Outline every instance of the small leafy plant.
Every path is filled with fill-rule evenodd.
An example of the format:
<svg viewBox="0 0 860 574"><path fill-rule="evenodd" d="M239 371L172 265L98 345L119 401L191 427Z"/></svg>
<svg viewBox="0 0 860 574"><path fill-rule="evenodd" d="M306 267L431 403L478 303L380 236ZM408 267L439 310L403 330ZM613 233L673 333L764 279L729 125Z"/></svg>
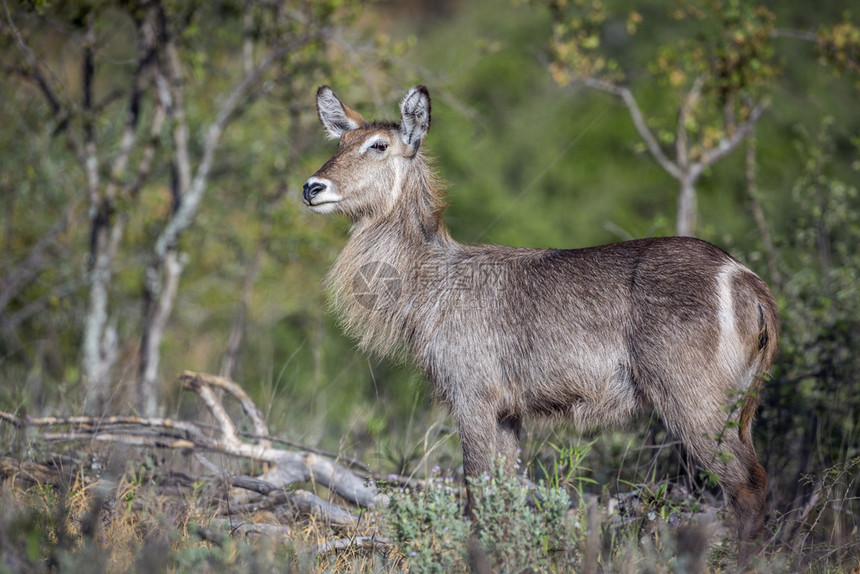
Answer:
<svg viewBox="0 0 860 574"><path fill-rule="evenodd" d="M506 473L503 464L497 462L487 474L467 481L475 496L474 523L463 516L459 494L450 477L434 477L421 492L402 490L392 493L391 501L385 512L386 522L392 533L396 549L403 557L411 572L447 572L468 570L469 552L481 554L496 572L547 572L575 566L577 562L576 540L582 522L580 512L571 508L571 499L567 491L541 483L531 488L517 477Z"/></svg>
<svg viewBox="0 0 860 574"><path fill-rule="evenodd" d="M428 488L420 491L399 490L393 493L385 513L388 525L397 543L397 548L406 558L411 569L421 572L446 572L463 565L464 542L468 538L470 527L468 520L464 518L458 502L458 488L454 487L452 478L440 476L437 472L428 482Z"/></svg>

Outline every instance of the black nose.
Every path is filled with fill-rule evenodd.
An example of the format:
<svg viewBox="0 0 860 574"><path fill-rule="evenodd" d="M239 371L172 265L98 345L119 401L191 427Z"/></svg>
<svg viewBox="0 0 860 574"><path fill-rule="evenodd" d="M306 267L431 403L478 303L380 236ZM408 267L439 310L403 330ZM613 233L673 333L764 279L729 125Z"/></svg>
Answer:
<svg viewBox="0 0 860 574"><path fill-rule="evenodd" d="M303 199L306 203L310 204L311 200L326 188L325 184L318 182L314 182L312 183L305 183L303 187Z"/></svg>

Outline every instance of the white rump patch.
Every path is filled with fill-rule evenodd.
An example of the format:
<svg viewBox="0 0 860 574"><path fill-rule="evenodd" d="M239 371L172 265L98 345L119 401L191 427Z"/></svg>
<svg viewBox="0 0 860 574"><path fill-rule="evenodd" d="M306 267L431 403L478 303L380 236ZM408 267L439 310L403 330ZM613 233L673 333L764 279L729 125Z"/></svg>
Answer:
<svg viewBox="0 0 860 574"><path fill-rule="evenodd" d="M716 278L718 299L719 345L719 359L729 370L734 370L745 364L742 341L736 325L735 311L732 291L732 282L737 273L744 269L733 262L724 266ZM743 377L743 383L747 388L750 383L749 377Z"/></svg>

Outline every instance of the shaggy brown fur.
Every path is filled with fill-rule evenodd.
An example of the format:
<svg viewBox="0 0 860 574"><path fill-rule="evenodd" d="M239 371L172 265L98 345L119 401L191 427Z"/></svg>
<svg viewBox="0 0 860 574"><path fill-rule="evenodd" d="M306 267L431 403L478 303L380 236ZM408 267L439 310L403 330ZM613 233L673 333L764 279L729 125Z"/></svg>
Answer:
<svg viewBox="0 0 860 574"><path fill-rule="evenodd" d="M318 91L319 118L330 135L340 140L340 150L305 184L304 199L309 208L319 213L342 212L354 222L351 236L328 278L337 312L364 349L385 356L403 352L422 368L439 399L449 406L460 430L465 474L474 477L487 471L494 456L501 455L512 466L523 419L539 414L566 420L583 429L623 422L644 409L654 408L700 463L719 476L738 517L740 542L750 542L763 528L767 478L757 460L749 430L762 381L776 351L778 332L776 305L766 283L723 251L705 242L690 238L653 238L575 250L538 250L488 245L465 246L451 239L442 222L444 205L438 185L420 148L430 124L430 99L425 87L413 88L401 103L401 125L368 123L324 87Z"/></svg>

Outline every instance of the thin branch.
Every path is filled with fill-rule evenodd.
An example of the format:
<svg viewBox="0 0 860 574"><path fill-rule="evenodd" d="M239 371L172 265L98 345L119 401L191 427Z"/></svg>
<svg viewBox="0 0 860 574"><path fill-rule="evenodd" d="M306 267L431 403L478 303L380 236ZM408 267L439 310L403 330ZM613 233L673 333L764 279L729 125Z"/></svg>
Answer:
<svg viewBox="0 0 860 574"><path fill-rule="evenodd" d="M387 537L365 536L338 538L300 550L300 554L306 555L312 558L316 558L322 555L345 550L371 549L375 550L379 549L384 550L389 550L392 544L391 539Z"/></svg>
<svg viewBox="0 0 860 574"><path fill-rule="evenodd" d="M93 99L95 69L94 58L95 30L94 17L91 13L83 41L82 80L82 101L84 137L84 166L87 183L87 189L90 200L90 209L94 212L98 209L99 199L99 189L98 162L95 138Z"/></svg>
<svg viewBox="0 0 860 574"><path fill-rule="evenodd" d="M180 380L186 388L197 392L205 386L217 388L227 392L237 400L245 413L251 420L257 435L268 436L268 428L257 406L239 385L230 379L204 373L195 373L187 370L181 375Z"/></svg>
<svg viewBox="0 0 860 574"><path fill-rule="evenodd" d="M811 512L817 505L824 491L824 479L819 479L815 486L809 499L801 510L800 515L797 519L788 537L788 541L792 541L802 530ZM809 535L810 529L802 538L797 541L793 548L795 552L799 552L804 546L806 540Z"/></svg>
<svg viewBox="0 0 860 574"><path fill-rule="evenodd" d="M348 527L356 527L360 515L343 506L325 500L306 490L296 490L289 492L281 490L275 494L278 499L282 498L289 505L288 510L290 514L303 514L312 516L333 526Z"/></svg>
<svg viewBox="0 0 860 574"><path fill-rule="evenodd" d="M746 190L750 203L752 215L761 238L770 279L775 286L782 286L782 278L778 264L778 253L774 245L761 204L759 200L756 173L757 155L756 151L757 147L755 132L752 132L747 140L746 146Z"/></svg>
<svg viewBox="0 0 860 574"><path fill-rule="evenodd" d="M121 89L112 89L109 93L93 104L92 109L93 115L96 116L105 110L111 104L121 99L124 95L125 91Z"/></svg>
<svg viewBox="0 0 860 574"><path fill-rule="evenodd" d="M194 442L182 437L174 437L166 434L150 435L134 435L97 432L73 432L44 433L42 437L48 442L94 441L123 444L130 446L143 447L166 448L189 450L197 446Z"/></svg>
<svg viewBox="0 0 860 574"><path fill-rule="evenodd" d="M7 21L16 39L16 43L23 54L25 59L32 70L38 74L37 79L41 86L44 90L44 94L53 112L58 113L61 107L54 91L50 84L41 74L39 67L39 63L44 61L38 56L34 50L27 45L20 31L15 23L8 5L7 0L3 0L3 5ZM50 67L46 66L51 73Z"/></svg>
<svg viewBox="0 0 860 574"><path fill-rule="evenodd" d="M696 79L691 89L686 96L680 110L676 131L676 157L677 165L683 170L687 168L689 159L688 155L687 136L687 124L689 116L693 108L699 100L704 83L704 76L700 75Z"/></svg>
<svg viewBox="0 0 860 574"><path fill-rule="evenodd" d="M56 464L55 460L53 465L41 464L31 461L22 461L9 456L0 456L0 479L5 480L10 479L24 487L32 485L43 485L56 483L57 479L64 475L67 477L72 474L72 470ZM84 481L88 480L84 477Z"/></svg>
<svg viewBox="0 0 860 574"><path fill-rule="evenodd" d="M29 417L24 419L7 412L0 411L0 419L4 420L19 428L30 427L57 427L68 426L75 427L77 433L82 436L86 434L93 435L105 430L110 430L118 433L139 432L139 427L170 431L180 431L193 438L200 439L206 436L201 426L197 423L166 418L154 417L149 418L133 416L107 416L103 417L83 416L78 415L65 417Z"/></svg>
<svg viewBox="0 0 860 574"><path fill-rule="evenodd" d="M149 139L141 155L134 181L125 187L122 193L127 196L136 197L147 180L151 172L152 161L160 141L160 136L167 114L162 101L158 98L149 131Z"/></svg>
<svg viewBox="0 0 860 574"><path fill-rule="evenodd" d="M158 396L153 387L157 380L160 354L159 347L173 307L184 263L179 253L174 249L170 249L163 257L160 262L164 272L164 283L159 276L157 268L153 264L146 269L147 301L148 307L145 319L146 323L143 329L140 370L142 385L138 390L139 396L138 406L143 414L150 415L156 413L158 406Z"/></svg>
<svg viewBox="0 0 860 574"><path fill-rule="evenodd" d="M42 73L37 65L31 69L31 70L37 85L48 103L50 109L55 117L59 117L62 110L57 95ZM26 75L26 71L22 73Z"/></svg>
<svg viewBox="0 0 860 574"><path fill-rule="evenodd" d="M15 37L17 46L22 53L27 66L21 72L25 78L33 80L45 99L57 123L54 133L60 133L69 123L69 113L63 108L53 82L43 75L41 68L43 64L51 76L59 83L56 75L42 58L38 56L34 50L27 45L15 23L8 5L7 0L2 0L7 22ZM79 141L70 133L68 137L68 141L81 165L85 166L85 155Z"/></svg>
<svg viewBox="0 0 860 574"><path fill-rule="evenodd" d="M343 527L355 527L359 520L359 515L344 506L324 500L309 491L299 489L289 491L269 483L271 487L270 491L262 498L246 504L231 505L220 509L219 514L223 516L233 516L248 513L256 513L264 510L273 511L276 516L289 515L291 519L298 515L307 515L332 526ZM258 479L242 480L232 485L239 488L249 488L255 492L259 492L258 486L253 483L267 483Z"/></svg>
<svg viewBox="0 0 860 574"><path fill-rule="evenodd" d="M137 66L132 78L126 120L117 153L111 168L110 178L104 195L111 201L115 198L117 188L121 179L124 174L133 148L137 139L141 105L149 74L156 56L156 39L155 20L156 12L153 7L149 7L146 16L140 24L139 29L140 38L139 42Z"/></svg>
<svg viewBox="0 0 860 574"><path fill-rule="evenodd" d="M818 38L815 32L804 30L780 28L775 28L770 31L769 36L772 38L785 38L796 39L811 42L817 42Z"/></svg>
<svg viewBox="0 0 860 574"><path fill-rule="evenodd" d="M254 19L253 0L247 0L244 8L243 23L242 46L242 59L243 69L246 74L251 72L254 67L254 52L253 31Z"/></svg>
<svg viewBox="0 0 860 574"><path fill-rule="evenodd" d="M640 109L632 93L629 88L592 78L587 78L582 81L587 87L606 92L621 98L628 109L636 129L651 154L663 169L673 177L680 180L683 174L679 166L667 157L656 139L648 128Z"/></svg>
<svg viewBox="0 0 860 574"><path fill-rule="evenodd" d="M31 301L10 315L0 315L0 323L4 328L13 329L31 317L38 314L51 305L57 299L61 300L65 297L79 290L85 283L84 279L77 277L54 287L54 290L37 299Z"/></svg>
<svg viewBox="0 0 860 574"><path fill-rule="evenodd" d="M191 224L205 192L216 149L222 135L235 111L252 86L256 85L267 70L275 63L294 50L304 45L311 40L313 36L304 36L286 44L279 45L272 49L258 66L244 76L228 95L220 107L215 120L209 127L203 145L202 156L192 182L176 211L158 238L155 247L156 256L163 256L169 247L175 243L179 235ZM168 43L168 50L170 66L174 75L178 73L178 60L175 55L175 45ZM187 142L177 144L177 153L184 155L179 167L184 171L189 164L187 157ZM181 106L181 102L173 102L177 111ZM186 173L181 173L181 177L186 177ZM184 146L186 151L179 149Z"/></svg>
<svg viewBox="0 0 860 574"><path fill-rule="evenodd" d="M189 133L185 109L183 87L184 79L177 50L172 38L168 37L164 45L167 71L167 81L159 82L159 92L164 106L174 121L173 137L174 141L174 167L176 171L180 200L182 196L188 192L191 184L191 161L188 147ZM167 27L166 22L162 22L162 27ZM166 18L165 14L161 14L161 19ZM166 35L166 29L162 29L162 33Z"/></svg>
<svg viewBox="0 0 860 574"><path fill-rule="evenodd" d="M311 453L318 454L359 469L370 475L374 474L373 469L361 461L357 459L338 453L300 443L292 440L270 435L261 435L244 431L239 431L238 434L243 437L258 440L267 440L276 444L280 444Z"/></svg>
<svg viewBox="0 0 860 574"><path fill-rule="evenodd" d="M249 522L243 522L235 523L235 520L221 519L211 519L210 525L229 530L231 535L241 535L247 537L250 535L264 536L271 539L286 538L290 537L292 532L291 528L287 525ZM219 536L209 533L204 529L198 528L197 534L203 538L213 543L220 545L221 543Z"/></svg>
<svg viewBox="0 0 860 574"><path fill-rule="evenodd" d="M236 475L232 474L226 479L230 486L253 491L265 496L269 495L271 492L279 490L281 489L279 487L267 481L245 475Z"/></svg>
<svg viewBox="0 0 860 574"><path fill-rule="evenodd" d="M4 278L2 292L0 292L0 314L4 311L11 300L19 294L21 290L30 285L45 267L47 263L43 258L45 252L70 225L80 204L80 200L73 200L60 221L37 242L23 261L15 265L13 274L7 278Z"/></svg>
<svg viewBox="0 0 860 574"><path fill-rule="evenodd" d="M693 165L691 169L698 176L705 168L709 167L735 149L753 130L766 108L763 103L759 103L753 109L748 119L741 124L738 128L731 136L720 141L717 146L704 152L701 157L700 161Z"/></svg>

